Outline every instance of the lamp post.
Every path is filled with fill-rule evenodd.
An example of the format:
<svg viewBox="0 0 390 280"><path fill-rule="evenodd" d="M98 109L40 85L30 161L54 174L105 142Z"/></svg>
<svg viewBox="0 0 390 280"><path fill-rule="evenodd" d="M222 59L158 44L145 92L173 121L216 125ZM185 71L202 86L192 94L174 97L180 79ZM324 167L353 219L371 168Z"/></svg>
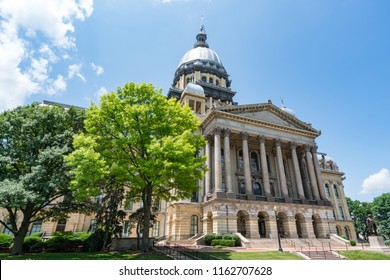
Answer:
<svg viewBox="0 0 390 280"><path fill-rule="evenodd" d="M278 244L279 246L278 250L279 252L283 252L283 250L281 244L280 236L279 221L277 207L275 206L274 208L276 221L277 229Z"/></svg>

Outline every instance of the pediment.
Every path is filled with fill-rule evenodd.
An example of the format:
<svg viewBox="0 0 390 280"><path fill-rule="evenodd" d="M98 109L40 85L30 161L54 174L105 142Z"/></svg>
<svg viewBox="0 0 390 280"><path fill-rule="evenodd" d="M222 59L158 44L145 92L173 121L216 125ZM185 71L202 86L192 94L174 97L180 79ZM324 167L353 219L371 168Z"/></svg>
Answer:
<svg viewBox="0 0 390 280"><path fill-rule="evenodd" d="M282 110L271 103L262 103L264 104L243 105L223 107L216 108L216 110L237 116L238 118L242 118L246 119L250 122L252 121L264 123L280 127L284 127L288 129L294 129L306 131L311 133L320 134L320 132L313 128L311 125L300 120L294 116Z"/></svg>

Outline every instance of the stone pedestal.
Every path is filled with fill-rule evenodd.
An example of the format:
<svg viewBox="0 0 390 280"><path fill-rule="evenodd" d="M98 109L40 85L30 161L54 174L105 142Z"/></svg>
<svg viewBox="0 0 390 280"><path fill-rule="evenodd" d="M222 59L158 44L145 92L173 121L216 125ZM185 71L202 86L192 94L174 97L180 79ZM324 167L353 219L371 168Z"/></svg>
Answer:
<svg viewBox="0 0 390 280"><path fill-rule="evenodd" d="M369 248L372 249L376 249L387 248L384 242L384 238L381 236L369 236L368 238L370 246Z"/></svg>
<svg viewBox="0 0 390 280"><path fill-rule="evenodd" d="M370 246L369 245L369 250L377 251L382 252L389 254L390 254L390 248L386 246L384 242L384 238L381 236L369 236L368 238Z"/></svg>

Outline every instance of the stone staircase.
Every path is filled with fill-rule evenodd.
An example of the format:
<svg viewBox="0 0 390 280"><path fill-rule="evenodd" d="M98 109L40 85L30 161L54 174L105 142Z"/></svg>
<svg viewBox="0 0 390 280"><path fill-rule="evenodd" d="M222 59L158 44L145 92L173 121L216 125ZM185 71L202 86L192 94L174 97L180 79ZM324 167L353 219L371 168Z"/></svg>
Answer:
<svg viewBox="0 0 390 280"><path fill-rule="evenodd" d="M312 260L342 260L343 258L339 255L331 251L302 251L298 253L302 254L305 258Z"/></svg>

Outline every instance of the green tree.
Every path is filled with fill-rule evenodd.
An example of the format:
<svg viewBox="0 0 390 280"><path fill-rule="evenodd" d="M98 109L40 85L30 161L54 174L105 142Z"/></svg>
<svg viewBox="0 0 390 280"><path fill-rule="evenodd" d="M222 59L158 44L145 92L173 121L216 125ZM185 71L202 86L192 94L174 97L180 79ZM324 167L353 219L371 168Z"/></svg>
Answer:
<svg viewBox="0 0 390 280"><path fill-rule="evenodd" d="M65 164L63 156L71 152L73 135L83 130L84 111L74 108L66 109L59 106L41 106L37 104L20 107L10 111L6 111L0 114L0 207L6 209L7 215L0 220L1 224L11 231L14 236L14 241L11 255L21 254L23 241L32 222L63 216L68 212L74 210L74 205L69 200L59 203L54 202L60 197L72 194L69 188L70 178L68 174L69 167Z"/></svg>
<svg viewBox="0 0 390 280"><path fill-rule="evenodd" d="M351 200L353 199L347 197L347 202L350 213L355 223L355 227L357 235L362 234L364 235L366 231L366 220L368 216L368 215L372 213L372 204L369 202L362 202L358 200Z"/></svg>
<svg viewBox="0 0 390 280"><path fill-rule="evenodd" d="M388 238L390 238L390 193L385 193L375 198L374 199L372 203L372 213L377 226L378 234L386 236Z"/></svg>
<svg viewBox="0 0 390 280"><path fill-rule="evenodd" d="M127 195L134 201L143 201L143 230L141 248L142 252L148 250L149 244L149 232L152 213L153 201L160 200L172 201L191 197L193 193L198 190L196 181L202 178L205 170L205 157L197 156L198 151L206 144L202 135L196 133L200 124L198 119L187 106L181 106L176 99L168 99L150 84L141 84L127 83L115 93L102 95L99 106L92 104L86 115L85 128L87 132L76 136L74 140L75 152L68 156L67 160L72 167L73 187L82 196L95 195L99 193L102 179L114 177L116 183L128 190Z"/></svg>

